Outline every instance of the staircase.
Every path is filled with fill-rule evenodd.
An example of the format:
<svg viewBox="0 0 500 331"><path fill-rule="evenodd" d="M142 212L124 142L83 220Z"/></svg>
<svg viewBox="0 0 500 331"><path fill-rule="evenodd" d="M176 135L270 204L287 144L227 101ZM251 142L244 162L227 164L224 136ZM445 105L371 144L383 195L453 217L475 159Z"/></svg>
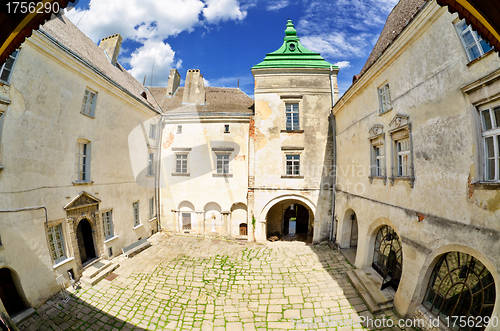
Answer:
<svg viewBox="0 0 500 331"><path fill-rule="evenodd" d="M96 284L112 272L117 269L120 265L116 263L113 263L110 261L100 259L88 265L83 269L82 276L80 280L82 282L92 286Z"/></svg>
<svg viewBox="0 0 500 331"><path fill-rule="evenodd" d="M360 295L372 314L376 314L384 311L393 309L393 301L395 293L394 289L390 287L380 291L382 284L382 278L373 268L367 268L365 269L356 269L347 273L349 279L354 286L356 290Z"/></svg>

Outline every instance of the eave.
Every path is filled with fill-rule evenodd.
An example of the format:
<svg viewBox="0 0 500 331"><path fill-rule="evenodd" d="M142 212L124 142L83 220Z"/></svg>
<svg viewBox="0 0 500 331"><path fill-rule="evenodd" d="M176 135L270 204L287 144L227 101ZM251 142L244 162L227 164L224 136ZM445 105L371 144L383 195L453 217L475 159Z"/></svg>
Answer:
<svg viewBox="0 0 500 331"><path fill-rule="evenodd" d="M29 12L22 14L20 8L19 4L17 13L7 13L7 3L12 2L8 0L0 0L0 66L4 63L10 54L20 47L24 40L32 35L32 31L38 29L41 24L50 19L53 14L51 12L47 13L31 13ZM37 3L36 8L40 8L38 3L42 3L44 5L47 3L58 3L60 8L63 9L67 7L69 2L73 2L76 0L44 0L40 1L33 1ZM28 1L18 1L19 3L24 2L29 3ZM9 10L13 10L12 6Z"/></svg>

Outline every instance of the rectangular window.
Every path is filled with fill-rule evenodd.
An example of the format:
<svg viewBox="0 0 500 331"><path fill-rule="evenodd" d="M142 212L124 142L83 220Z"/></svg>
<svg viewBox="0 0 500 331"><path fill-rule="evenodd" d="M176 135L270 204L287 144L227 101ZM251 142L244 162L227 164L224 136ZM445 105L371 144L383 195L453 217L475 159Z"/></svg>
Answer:
<svg viewBox="0 0 500 331"><path fill-rule="evenodd" d="M114 237L113 228L112 211L102 212L102 217L104 229L104 233L105 239L108 239Z"/></svg>
<svg viewBox="0 0 500 331"><path fill-rule="evenodd" d="M182 125L178 125L177 128L177 134L182 134Z"/></svg>
<svg viewBox="0 0 500 331"><path fill-rule="evenodd" d="M486 109L480 111L481 117L482 136L484 147L484 179L487 181L500 181L500 106Z"/></svg>
<svg viewBox="0 0 500 331"><path fill-rule="evenodd" d="M487 52L493 48L476 33L471 26L466 24L465 20L461 20L460 22L455 25L456 28L469 59L471 61L483 55Z"/></svg>
<svg viewBox="0 0 500 331"><path fill-rule="evenodd" d="M156 124L150 124L150 127L149 138L154 139L156 139L156 133L157 129L155 128L157 128Z"/></svg>
<svg viewBox="0 0 500 331"><path fill-rule="evenodd" d="M217 154L216 156L217 158L216 162L217 162L216 166L217 174L229 174L229 154Z"/></svg>
<svg viewBox="0 0 500 331"><path fill-rule="evenodd" d="M286 130L299 130L299 104L297 103L287 103L286 106Z"/></svg>
<svg viewBox="0 0 500 331"><path fill-rule="evenodd" d="M86 88L85 93L83 99L81 113L82 114L89 116L94 117L94 113L97 95L97 93L92 91Z"/></svg>
<svg viewBox="0 0 500 331"><path fill-rule="evenodd" d="M149 219L153 219L155 215L154 206L155 205L154 202L154 197L151 197L149 200Z"/></svg>
<svg viewBox="0 0 500 331"><path fill-rule="evenodd" d="M154 175L154 153L149 153L148 156L148 175Z"/></svg>
<svg viewBox="0 0 500 331"><path fill-rule="evenodd" d="M140 225L139 208L139 201L133 203L133 209L134 227Z"/></svg>
<svg viewBox="0 0 500 331"><path fill-rule="evenodd" d="M77 142L77 146L76 165L77 181L90 181L90 143L86 142Z"/></svg>
<svg viewBox="0 0 500 331"><path fill-rule="evenodd" d="M187 167L188 155L186 154L176 154L176 170L175 168L176 173L187 173Z"/></svg>
<svg viewBox="0 0 500 331"><path fill-rule="evenodd" d="M392 109L390 93L389 84L385 84L385 85L379 88L378 89L379 98L380 114L384 113L391 109Z"/></svg>
<svg viewBox="0 0 500 331"><path fill-rule="evenodd" d="M300 155L286 155L286 175L296 176L300 175Z"/></svg>
<svg viewBox="0 0 500 331"><path fill-rule="evenodd" d="M398 176L405 177L410 175L409 166L410 166L410 162L409 158L410 156L409 139L404 139L396 141L397 155L397 162Z"/></svg>
<svg viewBox="0 0 500 331"><path fill-rule="evenodd" d="M48 227L48 233L49 243L53 259L56 264L66 258L65 254L63 237L62 230L62 224L57 224L59 225Z"/></svg>
<svg viewBox="0 0 500 331"><path fill-rule="evenodd" d="M224 125L224 133L229 133L230 132L229 129L229 125L225 124L227 125Z"/></svg>
<svg viewBox="0 0 500 331"><path fill-rule="evenodd" d="M11 76L16 57L17 57L18 51L15 51L14 53L10 55L0 69L0 80L7 83L10 81Z"/></svg>
<svg viewBox="0 0 500 331"><path fill-rule="evenodd" d="M384 176L385 164L384 145L376 145L378 146L373 146L374 156L374 167L373 172L372 172L374 176L380 177Z"/></svg>

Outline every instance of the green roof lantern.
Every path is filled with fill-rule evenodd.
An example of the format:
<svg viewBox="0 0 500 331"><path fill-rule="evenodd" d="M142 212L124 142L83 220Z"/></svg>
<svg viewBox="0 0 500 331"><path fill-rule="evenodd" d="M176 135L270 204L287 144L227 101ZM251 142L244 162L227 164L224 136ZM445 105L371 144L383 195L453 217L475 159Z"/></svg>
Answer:
<svg viewBox="0 0 500 331"><path fill-rule="evenodd" d="M265 59L260 63L252 67L252 69L269 68L331 68L329 67L338 68L338 67L324 60L319 53L313 52L309 50L302 45L292 22L289 18L285 30L285 35L283 45L277 50L271 53L266 54Z"/></svg>

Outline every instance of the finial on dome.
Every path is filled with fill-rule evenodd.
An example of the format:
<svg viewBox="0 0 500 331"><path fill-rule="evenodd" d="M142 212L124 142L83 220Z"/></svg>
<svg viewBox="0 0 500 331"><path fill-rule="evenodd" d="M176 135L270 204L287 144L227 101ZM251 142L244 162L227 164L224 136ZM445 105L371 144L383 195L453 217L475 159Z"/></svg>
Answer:
<svg viewBox="0 0 500 331"><path fill-rule="evenodd" d="M285 32L286 36L295 36L297 35L297 31L294 28L294 24L293 26L292 20L288 19L287 22L286 28Z"/></svg>

